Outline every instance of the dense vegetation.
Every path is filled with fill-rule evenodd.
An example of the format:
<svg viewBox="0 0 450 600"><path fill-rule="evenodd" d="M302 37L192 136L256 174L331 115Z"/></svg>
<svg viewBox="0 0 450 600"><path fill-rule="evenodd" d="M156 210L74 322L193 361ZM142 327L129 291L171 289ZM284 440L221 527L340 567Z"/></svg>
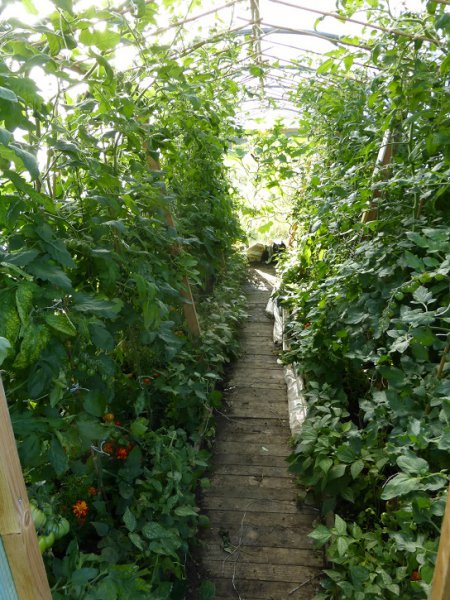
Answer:
<svg viewBox="0 0 450 600"><path fill-rule="evenodd" d="M403 13L398 20L377 9L381 3L367 1L371 21L400 33L384 33L368 42L369 51L342 47L330 53L317 71L322 76L299 87L296 98L302 109L300 123L302 139L296 143L304 158L296 161L300 184L293 216L298 224L296 244L284 262L281 298L292 314L288 328L292 347L284 360L296 362L307 383L309 414L289 462L305 488L305 501L319 501L324 516L334 511L334 524L320 524L311 536L323 545L332 566L325 571L324 591L317 598L376 599L428 597L450 473L450 387L448 378L450 241L449 216L450 103L448 97L450 16L442 4L427 2L422 14ZM392 159L390 166L373 171L386 131L391 131ZM348 17L365 3L349 1L341 3ZM357 60L365 62L369 69L352 67Z"/></svg>
<svg viewBox="0 0 450 600"><path fill-rule="evenodd" d="M196 507L195 489L209 484L204 476L208 457L205 441L214 436L212 413L222 397L216 385L237 348L234 334L243 312L238 283L244 269L234 247L242 234L224 160L234 139L243 140L234 123L241 48L233 36L174 45L183 35L175 25L173 43L161 42L156 3L139 0L113 8L78 8L71 0L52 0L55 11L32 26L11 18L0 24L0 363L35 520L54 598L97 600L185 598L189 545L204 522ZM288 139L283 124L249 140L255 186L271 204L244 206L242 220L258 234L287 231L277 212L293 201L291 246L282 264L280 298L291 314L288 330L292 346L284 361L295 362L306 380L309 412L289 462L304 488L304 501L320 503L324 519L311 536L325 548L330 563L318 599L425 598L429 590L450 472L450 386L448 382L450 238L449 222L450 128L448 87L450 15L445 0L423 2L423 12L394 15L382 0L339 0L341 16L370 22L362 36L343 39L318 65L312 57L297 66L317 69L290 95L299 116L299 132ZM186 281L192 283L202 332L197 340L185 323ZM387 143L393 152L389 165L374 170L379 149ZM133 59L125 68L118 59L129 50ZM270 71L270 65L261 62L256 77ZM246 153L241 146L234 148L234 162ZM169 13L177 3L166 0L161 7ZM32 0L22 0L29 11L38 13Z"/></svg>
<svg viewBox="0 0 450 600"><path fill-rule="evenodd" d="M13 19L3 22L0 49L0 356L11 415L54 598L123 599L184 597L188 548L201 522L194 495L208 462L203 440L213 435L212 409L221 401L215 386L237 346L233 336L243 309L239 286L243 267L232 246L241 235L234 209L234 200L222 163L232 132L232 102L236 83L215 77L216 59L201 50L175 58L169 47L147 44L148 31L155 28L157 6L139 1L119 10L90 8L76 14L70 0L54 0L54 12L33 27ZM202 332L200 339L193 339L184 321L186 277L193 284ZM134 64L118 73L113 60L131 47L136 53ZM224 67L233 59L233 48L219 59ZM34 12L31 0L24 3ZM173 214L176 230L168 217Z"/></svg>

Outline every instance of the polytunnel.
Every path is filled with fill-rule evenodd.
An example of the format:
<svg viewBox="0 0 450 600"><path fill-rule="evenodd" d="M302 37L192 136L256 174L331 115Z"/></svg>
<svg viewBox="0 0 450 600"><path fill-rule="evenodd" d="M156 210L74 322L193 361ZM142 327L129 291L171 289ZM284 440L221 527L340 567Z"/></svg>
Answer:
<svg viewBox="0 0 450 600"><path fill-rule="evenodd" d="M311 600L450 599L450 569L448 488L450 468L449 306L450 241L449 216L449 0L160 0L2 0L0 14L0 600Z"/></svg>

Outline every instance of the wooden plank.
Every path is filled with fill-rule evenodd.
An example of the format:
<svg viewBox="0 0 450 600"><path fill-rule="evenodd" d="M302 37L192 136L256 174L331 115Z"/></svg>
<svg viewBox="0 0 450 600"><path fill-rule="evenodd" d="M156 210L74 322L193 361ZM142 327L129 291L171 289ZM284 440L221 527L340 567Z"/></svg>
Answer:
<svg viewBox="0 0 450 600"><path fill-rule="evenodd" d="M271 389L270 394L266 393L258 388L253 387L250 385L235 386L230 383L225 390L225 396L227 401L231 401L236 403L243 402L247 402L255 399L260 404L262 403L287 402L287 393L284 385L278 389Z"/></svg>
<svg viewBox="0 0 450 600"><path fill-rule="evenodd" d="M433 577L430 596L430 600L448 600L450 597L450 487L449 487L446 507L441 527L441 532L437 556L435 569Z"/></svg>
<svg viewBox="0 0 450 600"><path fill-rule="evenodd" d="M37 537L32 518L26 488L18 455L2 381L0 377L0 529L4 550L8 558L9 565L19 600L51 600L51 595L41 554L39 550Z"/></svg>
<svg viewBox="0 0 450 600"><path fill-rule="evenodd" d="M319 551L312 552L310 548L284 548L269 546L250 546L243 544L231 545L225 545L226 551L225 551L223 542L218 542L214 543L208 542L202 548L202 554L209 557L210 560L218 561L229 560L233 562L237 560L244 563L284 565L311 566L323 567L323 553Z"/></svg>
<svg viewBox="0 0 450 600"><path fill-rule="evenodd" d="M208 489L203 491L204 497L220 497L225 496L228 498L237 498L254 499L269 500L275 497L277 500L296 501L296 494L290 486L282 488L272 489L265 487L260 487L249 485L240 485L232 484L230 485L222 485L220 488L215 485Z"/></svg>
<svg viewBox="0 0 450 600"><path fill-rule="evenodd" d="M220 440L215 443L215 453L220 454L240 454L244 457L249 456L267 456L288 457L291 453L291 451L287 445L280 443L276 440L266 444L255 442L256 443L248 442L245 443L241 440L236 441Z"/></svg>
<svg viewBox="0 0 450 600"><path fill-rule="evenodd" d="M288 407L287 403L268 403L264 406L251 406L247 405L237 406L231 405L231 410L230 415L242 418L243 417L252 417L272 419L285 419L288 412Z"/></svg>
<svg viewBox="0 0 450 600"><path fill-rule="evenodd" d="M229 418L219 415L218 422L218 436L223 437L228 435L228 428L230 436L234 437L242 433L260 433L265 435L280 436L284 439L289 438L288 420L287 418L280 420L257 418L245 418L235 417ZM225 422L227 426L226 430L223 427Z"/></svg>
<svg viewBox="0 0 450 600"><path fill-rule="evenodd" d="M246 341L245 348L241 350L241 355L248 355L250 354L255 355L259 355L278 356L281 350L274 346L267 347L266 345L262 345L260 341L255 340L253 341Z"/></svg>
<svg viewBox="0 0 450 600"><path fill-rule="evenodd" d="M255 471L254 467L269 466L283 468L287 470L287 464L286 457L263 454L259 455L242 455L241 453L235 454L224 453L215 455L213 459L213 465L242 465L251 466Z"/></svg>
<svg viewBox="0 0 450 600"><path fill-rule="evenodd" d="M208 515L212 526L227 528L239 527L243 524L247 527L253 527L258 530L266 528L270 528L274 531L281 531L288 529L302 533L305 537L312 529L312 523L318 518L319 513L312 508L303 505L301 509L296 513L281 513L277 512L273 513L245 511L246 510L224 510L209 508Z"/></svg>
<svg viewBox="0 0 450 600"><path fill-rule="evenodd" d="M297 515L298 511L298 507L295 501L290 500L260 499L237 498L209 496L204 498L204 505L206 509L224 511L239 511L247 513L249 512L285 514Z"/></svg>
<svg viewBox="0 0 450 600"><path fill-rule="evenodd" d="M233 475L213 475L210 479L211 488L207 490L208 492L215 488L220 490L220 488L229 488L233 487L238 488L261 488L269 490L289 490L292 495L295 496L298 490L294 483L293 477L290 483L286 477L258 477L254 475Z"/></svg>
<svg viewBox="0 0 450 600"><path fill-rule="evenodd" d="M283 447L288 450L288 453L292 452L289 445L289 439L285 431L281 430L281 435L274 437L271 432L241 432L238 436L238 442L235 441L237 438L234 434L233 428L231 426L228 434L219 433L216 439L216 444L227 443L231 442L245 445L250 444L257 444L270 449L271 444L279 447Z"/></svg>
<svg viewBox="0 0 450 600"><path fill-rule="evenodd" d="M236 588L241 596L242 600L311 600L319 590L320 571L316 570L306 572L299 569L295 581L291 582L284 582L252 581L240 580L235 583ZM224 578L215 577L213 580L216 590L216 600L221 597L227 600L235 599L238 597L233 584L232 577Z"/></svg>
<svg viewBox="0 0 450 600"><path fill-rule="evenodd" d="M236 379L243 378L245 381L274 381L281 382L283 388L285 388L284 373L281 367L276 362L271 366L266 368L258 366L250 367L247 365L238 364L233 372L233 376L231 380Z"/></svg>
<svg viewBox="0 0 450 600"><path fill-rule="evenodd" d="M231 474L242 475L251 475L257 477L267 477L271 476L278 477L285 477L290 479L293 476L288 473L285 463L283 466L263 465L233 464L223 463L219 462L212 464L211 472L218 475L227 475Z"/></svg>
<svg viewBox="0 0 450 600"><path fill-rule="evenodd" d="M288 565L281 565L250 563L214 560L205 555L203 562L208 572L224 577L228 577L232 578L235 574L236 579L241 583L244 579L248 581L252 580L260 584L263 582L296 582L301 583L320 574L320 570L315 567L300 565L296 566Z"/></svg>
<svg viewBox="0 0 450 600"><path fill-rule="evenodd" d="M258 343L263 339L269 345L273 343L273 327L269 325L270 326L262 326L259 324L252 324L255 326L252 329L248 325L241 330L241 334L239 339L241 346L245 346L246 342L254 342Z"/></svg>
<svg viewBox="0 0 450 600"><path fill-rule="evenodd" d="M210 512L211 528L202 533L202 539L206 542L223 542L224 536L233 545L244 544L248 546L297 548L314 549L314 542L306 536L313 530L313 516L309 515L297 519L295 525L288 527L274 527L269 524L274 515L270 515L270 520L267 519L265 526L260 524L254 525L249 524L254 514L247 516L242 524L243 517L242 513L236 513L233 521L230 520L234 513L222 513L225 519L219 523L215 517L215 513Z"/></svg>

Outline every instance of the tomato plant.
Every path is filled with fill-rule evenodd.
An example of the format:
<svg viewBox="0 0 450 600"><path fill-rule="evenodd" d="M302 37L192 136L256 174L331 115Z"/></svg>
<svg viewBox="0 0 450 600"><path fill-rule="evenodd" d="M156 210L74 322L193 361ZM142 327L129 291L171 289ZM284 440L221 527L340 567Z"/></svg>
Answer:
<svg viewBox="0 0 450 600"><path fill-rule="evenodd" d="M148 44L144 39L155 22L157 6L138 2L119 8L76 8L71 1L54 0L54 11L33 26L13 18L2 21L0 88L0 274L0 358L18 446L29 491L35 503L34 516L54 598L182 598L189 542L195 538L198 522L194 490L207 464L203 441L212 434L211 407L221 399L214 386L237 347L234 336L243 313L239 288L243 266L233 247L241 233L223 161L229 137L237 131L233 121L235 85L228 78L216 79L217 60L196 53L204 67L192 66L192 57L176 57L162 44ZM183 317L185 280L191 281L203 331L200 340L192 340ZM118 55L132 47L137 57L133 65L119 72L114 65ZM220 60L232 65L234 51L231 43L228 58ZM33 11L32 0L23 3Z"/></svg>

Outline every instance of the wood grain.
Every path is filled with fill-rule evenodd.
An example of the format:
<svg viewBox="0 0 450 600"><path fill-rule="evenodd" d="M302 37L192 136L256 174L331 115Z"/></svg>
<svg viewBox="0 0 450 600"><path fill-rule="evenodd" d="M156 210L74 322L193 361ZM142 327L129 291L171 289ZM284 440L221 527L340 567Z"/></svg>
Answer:
<svg viewBox="0 0 450 600"><path fill-rule="evenodd" d="M431 592L429 600L448 600L450 597L450 486L449 488L446 507L441 527L441 532L435 569L432 584Z"/></svg>
<svg viewBox="0 0 450 600"><path fill-rule="evenodd" d="M231 372L224 398L225 412L218 421L216 441L213 450L213 462L209 488L204 491L202 501L203 511L209 518L210 527L202 532L202 563L208 577L216 586L216 600L229 600L241 597L246 600L311 600L317 591L324 555L315 549L309 536L319 512L313 508L297 504L298 492L293 476L289 474L287 459L291 452L287 397L282 366L277 361L277 352L272 341L272 325L264 313L270 293L260 266L253 274L246 290L252 300L248 307L249 317L242 330L242 356Z"/></svg>
<svg viewBox="0 0 450 600"><path fill-rule="evenodd" d="M51 595L41 554L39 550L37 537L32 518L27 494L3 386L0 377L0 534L9 564L19 600L51 600Z"/></svg>

